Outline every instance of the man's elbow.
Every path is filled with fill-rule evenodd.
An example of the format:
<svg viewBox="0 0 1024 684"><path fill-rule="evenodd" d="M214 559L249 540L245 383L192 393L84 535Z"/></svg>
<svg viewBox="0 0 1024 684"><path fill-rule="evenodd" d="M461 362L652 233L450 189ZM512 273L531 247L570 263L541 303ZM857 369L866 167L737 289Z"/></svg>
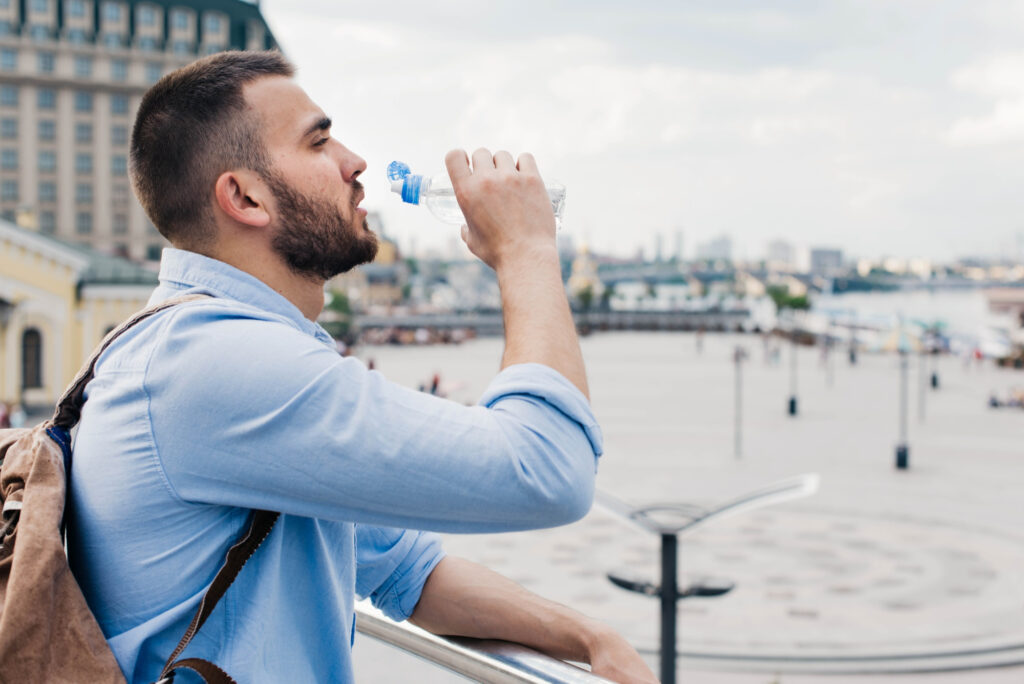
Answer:
<svg viewBox="0 0 1024 684"><path fill-rule="evenodd" d="M585 467L577 467L557 478L557 481L541 488L543 492L538 507L538 512L543 518L543 525L552 527L570 524L584 518L589 512L593 503L595 488L594 469L592 463Z"/></svg>

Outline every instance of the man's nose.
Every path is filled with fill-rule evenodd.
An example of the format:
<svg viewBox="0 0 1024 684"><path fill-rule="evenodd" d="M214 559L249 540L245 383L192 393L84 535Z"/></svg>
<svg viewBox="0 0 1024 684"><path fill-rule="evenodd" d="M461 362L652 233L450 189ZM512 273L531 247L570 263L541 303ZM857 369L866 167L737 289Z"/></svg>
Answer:
<svg viewBox="0 0 1024 684"><path fill-rule="evenodd" d="M366 168L366 161L358 155L349 150L342 145L341 148L341 157L339 163L343 178L347 182L351 182L357 178Z"/></svg>

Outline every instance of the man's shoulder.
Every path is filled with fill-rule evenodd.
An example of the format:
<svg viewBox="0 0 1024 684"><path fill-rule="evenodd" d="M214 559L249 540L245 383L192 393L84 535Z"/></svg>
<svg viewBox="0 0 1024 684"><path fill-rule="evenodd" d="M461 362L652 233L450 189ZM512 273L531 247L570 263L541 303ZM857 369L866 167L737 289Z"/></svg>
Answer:
<svg viewBox="0 0 1024 684"><path fill-rule="evenodd" d="M100 357L97 371L104 370L142 368L148 365L154 356L169 352L180 361L183 357L193 353L217 353L217 348L244 343L249 347L259 343L261 339L289 338L294 342L296 337L304 334L286 317L240 301L218 297L208 297L178 304L155 314L124 332Z"/></svg>

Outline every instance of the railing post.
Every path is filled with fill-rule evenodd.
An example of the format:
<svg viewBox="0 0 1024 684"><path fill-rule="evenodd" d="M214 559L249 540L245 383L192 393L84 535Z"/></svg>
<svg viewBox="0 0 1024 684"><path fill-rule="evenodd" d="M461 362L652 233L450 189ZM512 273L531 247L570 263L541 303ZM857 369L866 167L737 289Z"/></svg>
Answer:
<svg viewBox="0 0 1024 684"><path fill-rule="evenodd" d="M661 584L660 591L661 613L660 678L662 684L676 684L676 640L678 591L677 582L677 535L673 533L661 533Z"/></svg>

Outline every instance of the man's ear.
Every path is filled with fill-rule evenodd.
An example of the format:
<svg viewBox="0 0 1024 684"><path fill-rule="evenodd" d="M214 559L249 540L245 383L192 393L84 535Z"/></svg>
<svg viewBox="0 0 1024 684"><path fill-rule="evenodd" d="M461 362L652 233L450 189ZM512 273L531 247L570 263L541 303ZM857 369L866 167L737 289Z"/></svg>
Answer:
<svg viewBox="0 0 1024 684"><path fill-rule="evenodd" d="M266 201L270 191L256 174L246 170L225 171L218 178L215 184L215 199L219 208L229 218L244 225L254 227L266 227L271 221Z"/></svg>

